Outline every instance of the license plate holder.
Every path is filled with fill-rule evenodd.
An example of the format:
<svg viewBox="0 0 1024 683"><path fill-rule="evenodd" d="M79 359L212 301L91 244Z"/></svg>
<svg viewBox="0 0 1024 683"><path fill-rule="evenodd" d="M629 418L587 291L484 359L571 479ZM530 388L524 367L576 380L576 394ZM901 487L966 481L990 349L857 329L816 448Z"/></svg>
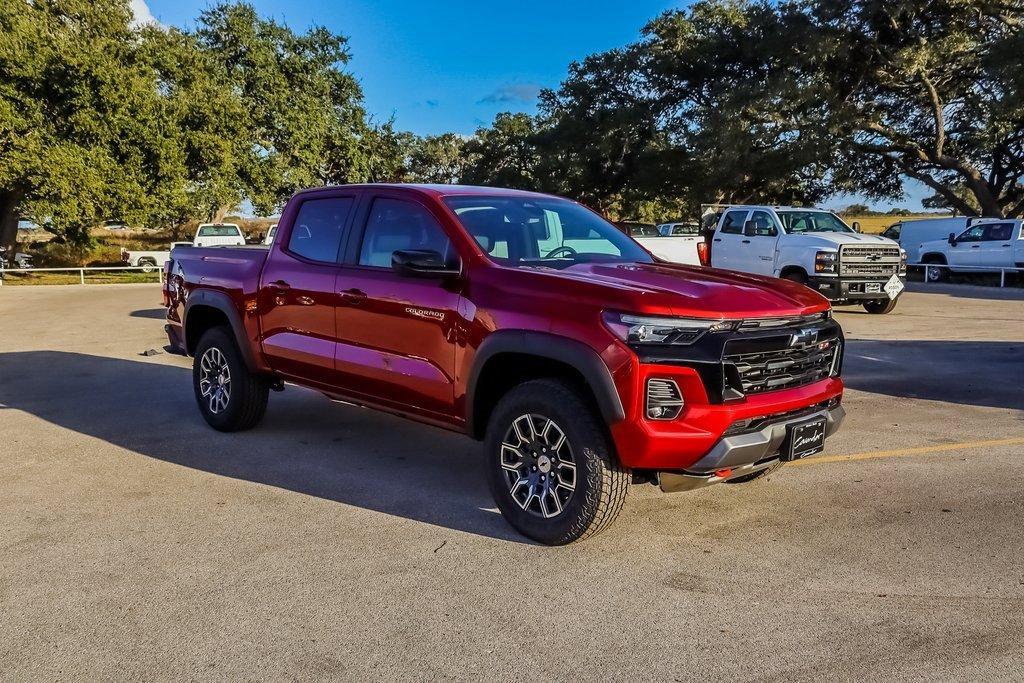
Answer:
<svg viewBox="0 0 1024 683"><path fill-rule="evenodd" d="M824 448L826 424L826 419L822 417L788 426L788 436L782 452L783 460L789 461L798 460L822 452Z"/></svg>

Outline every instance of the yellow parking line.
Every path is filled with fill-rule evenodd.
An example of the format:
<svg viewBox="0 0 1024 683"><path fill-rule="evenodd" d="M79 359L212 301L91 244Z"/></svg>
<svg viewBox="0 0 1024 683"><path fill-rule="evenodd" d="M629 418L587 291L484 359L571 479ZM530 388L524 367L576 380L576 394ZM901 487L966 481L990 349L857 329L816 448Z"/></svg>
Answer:
<svg viewBox="0 0 1024 683"><path fill-rule="evenodd" d="M808 465L898 457L902 457L966 449L980 448L992 446L1024 445L1024 438L1009 438L1002 439L955 443L902 449L810 458L789 463L791 465Z"/></svg>

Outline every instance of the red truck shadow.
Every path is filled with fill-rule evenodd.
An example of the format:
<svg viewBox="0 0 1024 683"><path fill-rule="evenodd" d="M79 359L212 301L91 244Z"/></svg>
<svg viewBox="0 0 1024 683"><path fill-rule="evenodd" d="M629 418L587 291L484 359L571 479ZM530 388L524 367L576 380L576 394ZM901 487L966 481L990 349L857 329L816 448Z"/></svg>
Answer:
<svg viewBox="0 0 1024 683"><path fill-rule="evenodd" d="M0 405L21 410L62 427L109 442L140 455L223 476L250 481L447 528L520 543L529 542L512 530L495 510L486 484L478 444L463 436L367 410L336 404L311 391L290 387L282 394L272 393L266 420L256 430L226 435L208 428L195 407L189 370L169 365L56 351L0 353Z"/></svg>

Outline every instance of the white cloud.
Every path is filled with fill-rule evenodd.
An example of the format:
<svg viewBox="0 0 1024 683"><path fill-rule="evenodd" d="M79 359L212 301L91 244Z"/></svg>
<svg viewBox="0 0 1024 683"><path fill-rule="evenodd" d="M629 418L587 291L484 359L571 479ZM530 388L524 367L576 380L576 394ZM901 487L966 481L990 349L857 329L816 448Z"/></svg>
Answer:
<svg viewBox="0 0 1024 683"><path fill-rule="evenodd" d="M139 26L151 23L160 24L152 14L145 0L130 0L130 8L133 14L133 26Z"/></svg>

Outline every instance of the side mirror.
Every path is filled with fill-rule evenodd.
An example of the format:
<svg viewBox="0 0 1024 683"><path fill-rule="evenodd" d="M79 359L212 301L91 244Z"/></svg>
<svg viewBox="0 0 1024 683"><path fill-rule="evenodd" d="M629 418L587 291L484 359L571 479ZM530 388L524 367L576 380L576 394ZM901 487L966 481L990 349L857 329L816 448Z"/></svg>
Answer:
<svg viewBox="0 0 1024 683"><path fill-rule="evenodd" d="M861 225L859 221L855 221L852 223L852 227L854 231L859 233L862 232Z"/></svg>
<svg viewBox="0 0 1024 683"><path fill-rule="evenodd" d="M451 277L459 274L461 269L458 263L447 263L439 252L431 250L399 250L392 253L392 267L395 272L404 276L426 278L442 278Z"/></svg>
<svg viewBox="0 0 1024 683"><path fill-rule="evenodd" d="M752 237L757 236L757 231L755 222L751 220L747 220L744 225L743 232L744 236L748 237Z"/></svg>
<svg viewBox="0 0 1024 683"><path fill-rule="evenodd" d="M956 237L954 233L949 233L948 238L948 242L951 246L955 246L957 242Z"/></svg>

